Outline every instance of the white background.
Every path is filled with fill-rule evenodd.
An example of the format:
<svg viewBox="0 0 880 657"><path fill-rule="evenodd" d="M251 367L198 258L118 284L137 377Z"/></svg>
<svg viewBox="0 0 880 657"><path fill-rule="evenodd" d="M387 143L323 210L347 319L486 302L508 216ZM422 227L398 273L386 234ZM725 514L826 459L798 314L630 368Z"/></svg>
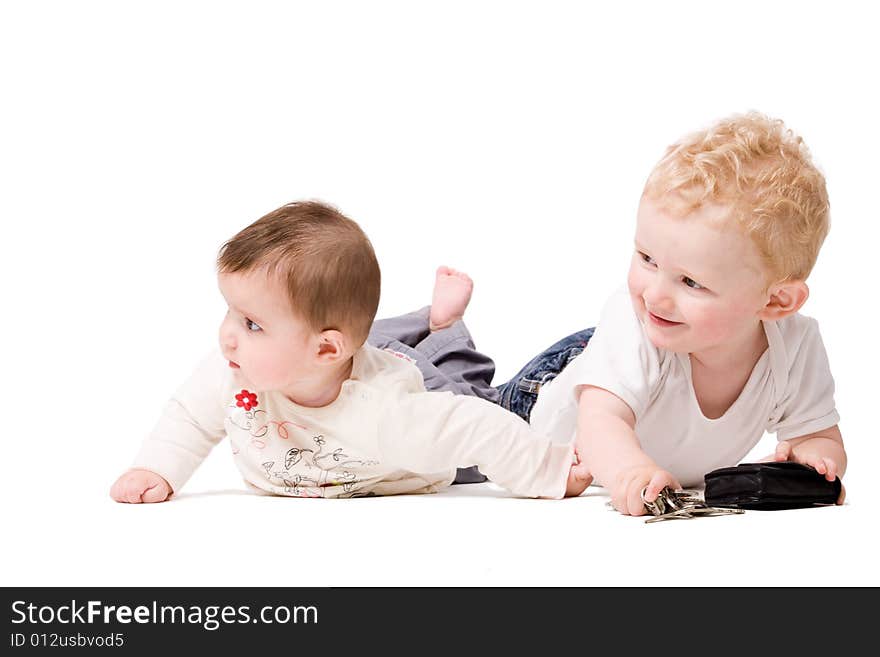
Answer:
<svg viewBox="0 0 880 657"><path fill-rule="evenodd" d="M858 3L615 3L543 2L348 3L8 2L0 7L0 217L2 221L2 547L2 585L719 584L880 584L876 555L877 255L878 104L876 18ZM670 142L723 116L754 109L782 118L805 139L827 177L834 225L810 281L812 295L803 312L819 319L837 385L838 409L850 459L847 506L651 525L607 511L600 490L564 503L511 499L487 486L457 487L440 495L327 503L246 496L225 444L212 454L174 503L144 507L112 504L107 494L175 387L212 346L224 307L215 283L213 261L220 243L263 214L292 199L323 198L359 222L374 243L383 271L381 317L428 304L435 266L446 263L471 273L477 284L467 318L479 346L496 358L498 384L549 343L596 321L603 300L625 276L637 203L646 175ZM767 436L754 455L773 448Z"/></svg>

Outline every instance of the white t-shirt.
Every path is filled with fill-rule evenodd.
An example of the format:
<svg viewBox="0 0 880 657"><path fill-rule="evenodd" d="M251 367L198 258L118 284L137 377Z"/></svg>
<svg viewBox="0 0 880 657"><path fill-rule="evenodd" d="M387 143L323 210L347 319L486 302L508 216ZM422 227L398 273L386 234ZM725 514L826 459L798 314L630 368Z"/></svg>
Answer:
<svg viewBox="0 0 880 657"><path fill-rule="evenodd" d="M794 438L836 425L840 419L834 404L834 384L816 320L799 314L763 324L768 344L738 398L719 419L708 419L702 414L693 389L689 356L653 347L635 312L626 288L615 293L606 304L595 332L586 349L551 382L542 387L530 417L533 428L560 441L573 441L576 433L577 413L576 387L589 384L610 391L627 403L636 418L635 433L644 451L662 467L676 476L683 486L701 485L705 474L717 468L737 464L759 441L765 432L776 433L779 440Z"/></svg>
<svg viewBox="0 0 880 657"><path fill-rule="evenodd" d="M352 371L334 402L318 409L299 406L278 392L245 390L236 385L230 369L218 350L207 358L169 401L155 428L144 442L132 467L148 469L163 476L177 492L213 447L228 434L235 462L248 485L264 493L300 497L349 497L434 492L452 482L457 468L476 464L494 482L521 496L562 498L572 461L573 447L546 439L515 415L486 400L444 392L426 392L421 372L410 362L365 344L354 356Z"/></svg>

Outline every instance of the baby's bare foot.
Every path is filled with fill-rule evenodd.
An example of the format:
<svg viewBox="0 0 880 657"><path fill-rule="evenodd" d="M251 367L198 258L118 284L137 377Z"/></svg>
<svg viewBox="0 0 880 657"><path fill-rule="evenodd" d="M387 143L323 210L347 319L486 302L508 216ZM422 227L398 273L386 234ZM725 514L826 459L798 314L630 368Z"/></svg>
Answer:
<svg viewBox="0 0 880 657"><path fill-rule="evenodd" d="M430 330L434 331L446 328L451 325L462 317L471 297L474 282L466 274L441 265L437 270L430 314Z"/></svg>

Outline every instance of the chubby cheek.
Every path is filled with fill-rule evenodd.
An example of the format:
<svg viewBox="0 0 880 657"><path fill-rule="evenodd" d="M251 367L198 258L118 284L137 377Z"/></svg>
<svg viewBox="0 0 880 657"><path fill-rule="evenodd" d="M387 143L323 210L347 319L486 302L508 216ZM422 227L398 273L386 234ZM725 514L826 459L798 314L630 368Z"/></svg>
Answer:
<svg viewBox="0 0 880 657"><path fill-rule="evenodd" d="M283 390L299 380L311 375L308 340L297 335L284 334L277 337L261 336L262 340L251 353L251 367L247 373L262 390Z"/></svg>
<svg viewBox="0 0 880 657"><path fill-rule="evenodd" d="M240 367L232 369L233 378L237 386L250 389L261 390L271 389L268 385L273 377L274 366L269 358L265 356L260 349L255 349L248 340L239 339L233 357Z"/></svg>
<svg viewBox="0 0 880 657"><path fill-rule="evenodd" d="M736 308L724 303L716 303L708 304L694 303L687 310L686 315L689 326L699 338L701 342L716 344L721 343L733 336L741 329L742 313Z"/></svg>
<svg viewBox="0 0 880 657"><path fill-rule="evenodd" d="M645 278L645 272L639 268L634 264L631 264L627 279L628 290L634 307L637 313L641 316L644 314L645 310L643 295L647 285Z"/></svg>
<svg viewBox="0 0 880 657"><path fill-rule="evenodd" d="M281 362L277 354L273 354L259 353L253 358L246 373L248 377L256 387L262 390L274 390L283 388L286 381L286 376L290 375L289 369L285 367L285 363Z"/></svg>

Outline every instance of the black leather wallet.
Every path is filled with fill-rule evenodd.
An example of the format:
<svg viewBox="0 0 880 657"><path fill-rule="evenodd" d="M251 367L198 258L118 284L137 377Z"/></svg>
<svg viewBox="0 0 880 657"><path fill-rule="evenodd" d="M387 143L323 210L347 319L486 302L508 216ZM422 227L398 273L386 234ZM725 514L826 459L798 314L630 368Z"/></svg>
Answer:
<svg viewBox="0 0 880 657"><path fill-rule="evenodd" d="M717 507L729 507L760 510L778 510L834 504L838 498L841 490L841 483L838 477L832 483L809 466L791 462L767 462L746 464L714 470L704 476L705 484L704 498L707 505Z"/></svg>

